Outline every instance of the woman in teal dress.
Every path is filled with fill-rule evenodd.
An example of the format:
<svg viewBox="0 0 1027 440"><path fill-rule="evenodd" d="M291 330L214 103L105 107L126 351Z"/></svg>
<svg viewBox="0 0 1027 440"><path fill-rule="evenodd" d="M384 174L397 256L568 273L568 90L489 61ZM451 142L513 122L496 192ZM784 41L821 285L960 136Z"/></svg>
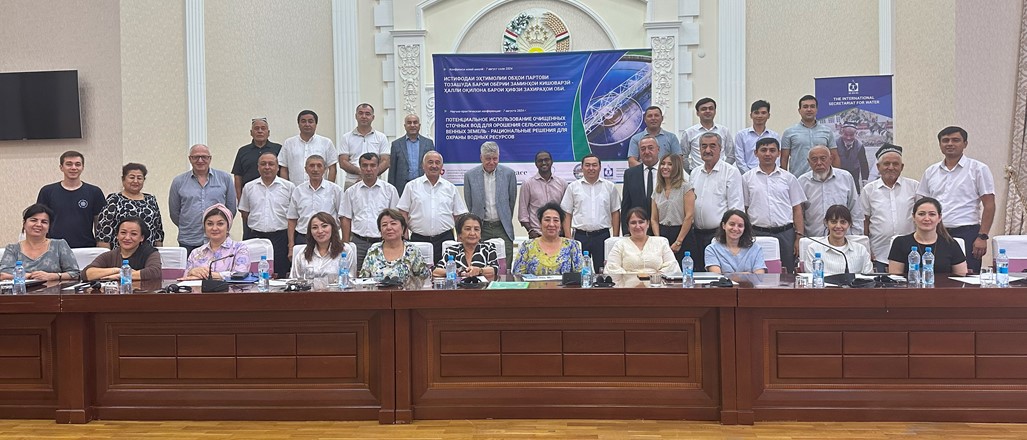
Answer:
<svg viewBox="0 0 1027 440"><path fill-rule="evenodd" d="M581 271L583 264L581 245L576 240L560 237L559 234L562 229L562 222L565 217L565 213L558 203L552 202L541 207L537 214L540 221L542 236L526 242L520 247L517 257L512 269L513 274L553 275L571 272L576 273Z"/></svg>

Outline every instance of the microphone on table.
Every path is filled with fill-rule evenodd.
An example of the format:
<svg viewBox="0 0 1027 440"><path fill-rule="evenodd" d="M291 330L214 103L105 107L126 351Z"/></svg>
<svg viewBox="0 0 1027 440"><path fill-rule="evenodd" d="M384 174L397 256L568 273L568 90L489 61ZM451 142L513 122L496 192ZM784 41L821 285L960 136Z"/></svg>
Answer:
<svg viewBox="0 0 1027 440"><path fill-rule="evenodd" d="M808 239L815 243L819 244L841 255L843 258L845 264L844 273L826 276L824 278L824 282L839 285L852 287L856 285L862 286L862 283L853 283L856 279L854 274L850 273L848 260L846 254L841 250L829 244L799 232L796 232L797 235Z"/></svg>
<svg viewBox="0 0 1027 440"><path fill-rule="evenodd" d="M226 280L213 279L213 267L214 263L225 260L229 258L235 258L235 253L223 257L212 260L209 264L209 268L208 277L201 281L201 292L224 292L228 291L228 284Z"/></svg>

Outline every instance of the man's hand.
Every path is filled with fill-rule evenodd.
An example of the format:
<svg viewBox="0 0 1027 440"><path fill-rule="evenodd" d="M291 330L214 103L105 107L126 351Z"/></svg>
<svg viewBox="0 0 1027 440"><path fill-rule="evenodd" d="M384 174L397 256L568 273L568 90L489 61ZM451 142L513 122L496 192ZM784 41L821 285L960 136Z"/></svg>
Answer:
<svg viewBox="0 0 1027 440"><path fill-rule="evenodd" d="M975 258L980 259L986 254L987 250L987 241L980 238L976 238L973 243L973 249L972 253Z"/></svg>

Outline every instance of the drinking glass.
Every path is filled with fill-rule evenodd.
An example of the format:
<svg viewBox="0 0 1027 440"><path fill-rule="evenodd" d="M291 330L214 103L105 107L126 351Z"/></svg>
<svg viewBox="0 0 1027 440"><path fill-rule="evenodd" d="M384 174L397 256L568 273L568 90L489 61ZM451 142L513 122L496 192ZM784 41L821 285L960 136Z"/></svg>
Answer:
<svg viewBox="0 0 1027 440"><path fill-rule="evenodd" d="M996 283L995 274L992 268L988 267L982 267L980 273L979 280L980 278L980 284L982 288L986 288L995 287Z"/></svg>

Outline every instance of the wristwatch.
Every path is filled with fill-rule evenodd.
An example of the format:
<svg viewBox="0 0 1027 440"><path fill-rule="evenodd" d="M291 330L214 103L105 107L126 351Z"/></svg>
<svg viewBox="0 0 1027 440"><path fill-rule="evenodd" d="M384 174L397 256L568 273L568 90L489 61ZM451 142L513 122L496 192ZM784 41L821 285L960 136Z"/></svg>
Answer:
<svg viewBox="0 0 1027 440"><path fill-rule="evenodd" d="M976 236L980 239L984 240L988 240L989 239L989 235L984 233L981 233Z"/></svg>

